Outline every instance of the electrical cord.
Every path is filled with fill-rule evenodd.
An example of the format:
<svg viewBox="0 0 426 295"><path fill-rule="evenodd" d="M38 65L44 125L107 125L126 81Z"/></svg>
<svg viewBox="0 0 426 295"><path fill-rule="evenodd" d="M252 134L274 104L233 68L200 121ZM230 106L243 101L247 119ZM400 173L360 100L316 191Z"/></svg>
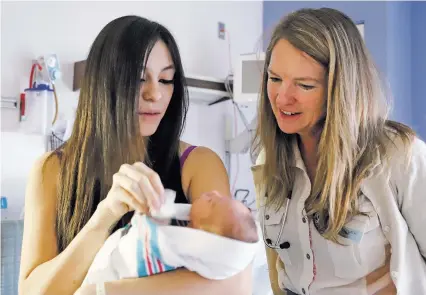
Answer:
<svg viewBox="0 0 426 295"><path fill-rule="evenodd" d="M234 191L236 183L237 183L239 171L239 155L238 153L234 156L236 156L236 170L234 178L234 181L231 189ZM238 123L236 111L235 104L233 104L234 108L234 116L235 132L235 136L238 132Z"/></svg>
<svg viewBox="0 0 426 295"><path fill-rule="evenodd" d="M249 190L245 189L237 189L234 194L234 198L241 201L244 205L250 209L251 209L251 207L255 202L255 200L249 201L248 199L250 192ZM238 193L241 193L239 192L244 192L245 194L240 200L238 197Z"/></svg>
<svg viewBox="0 0 426 295"><path fill-rule="evenodd" d="M55 112L54 117L52 122L52 126L54 125L57 120L58 116L58 108L59 106L57 94L55 85L52 81L51 85L52 84L53 91L55 104Z"/></svg>

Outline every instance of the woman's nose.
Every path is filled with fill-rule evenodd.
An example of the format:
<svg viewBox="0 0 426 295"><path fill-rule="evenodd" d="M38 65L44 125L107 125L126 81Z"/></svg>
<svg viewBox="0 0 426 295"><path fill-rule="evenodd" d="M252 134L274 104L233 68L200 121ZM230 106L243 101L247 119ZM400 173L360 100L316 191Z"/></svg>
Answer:
<svg viewBox="0 0 426 295"><path fill-rule="evenodd" d="M295 90L294 92L294 86L288 83L282 83L278 91L277 100L279 100L281 103L286 104L294 102L295 98L294 97Z"/></svg>
<svg viewBox="0 0 426 295"><path fill-rule="evenodd" d="M143 97L144 100L157 101L161 99L162 97L161 88L160 90L160 85L157 84L159 83L152 82L150 83L146 83L143 85L143 89L142 93Z"/></svg>

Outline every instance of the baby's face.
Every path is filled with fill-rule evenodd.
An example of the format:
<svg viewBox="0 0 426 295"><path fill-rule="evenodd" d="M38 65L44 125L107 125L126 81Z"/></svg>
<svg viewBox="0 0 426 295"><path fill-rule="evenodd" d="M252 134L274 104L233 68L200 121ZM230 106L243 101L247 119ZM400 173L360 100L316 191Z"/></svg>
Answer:
<svg viewBox="0 0 426 295"><path fill-rule="evenodd" d="M250 214L249 210L240 202L234 199L227 197L221 197L218 193L207 193L200 197L193 203L190 216L192 227L215 233L219 235L223 235L225 230L226 230L235 223L239 223L239 217L243 214Z"/></svg>

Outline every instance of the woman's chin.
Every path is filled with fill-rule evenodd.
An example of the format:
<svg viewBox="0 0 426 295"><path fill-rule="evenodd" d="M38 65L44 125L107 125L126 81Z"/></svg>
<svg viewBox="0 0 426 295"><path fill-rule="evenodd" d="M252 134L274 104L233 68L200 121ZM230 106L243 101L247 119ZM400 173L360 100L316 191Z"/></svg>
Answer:
<svg viewBox="0 0 426 295"><path fill-rule="evenodd" d="M293 134L297 134L300 130L300 128L296 128L288 126L279 126L280 130L284 133L289 135Z"/></svg>
<svg viewBox="0 0 426 295"><path fill-rule="evenodd" d="M156 132L158 127L157 125L155 126L150 125L146 126L146 125L140 128L140 132L142 136L143 137L147 137L151 136Z"/></svg>

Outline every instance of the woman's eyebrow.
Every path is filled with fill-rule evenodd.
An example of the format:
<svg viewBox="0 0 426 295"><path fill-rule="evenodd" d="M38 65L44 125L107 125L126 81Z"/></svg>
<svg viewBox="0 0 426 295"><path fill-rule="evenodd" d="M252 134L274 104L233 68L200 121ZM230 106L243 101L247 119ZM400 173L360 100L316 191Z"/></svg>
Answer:
<svg viewBox="0 0 426 295"><path fill-rule="evenodd" d="M298 77L293 80L302 81L312 81L318 83L322 83L322 81L316 78L307 76L302 76L304 77ZM269 68L268 68L267 72L275 76L281 76L277 74L274 71Z"/></svg>

